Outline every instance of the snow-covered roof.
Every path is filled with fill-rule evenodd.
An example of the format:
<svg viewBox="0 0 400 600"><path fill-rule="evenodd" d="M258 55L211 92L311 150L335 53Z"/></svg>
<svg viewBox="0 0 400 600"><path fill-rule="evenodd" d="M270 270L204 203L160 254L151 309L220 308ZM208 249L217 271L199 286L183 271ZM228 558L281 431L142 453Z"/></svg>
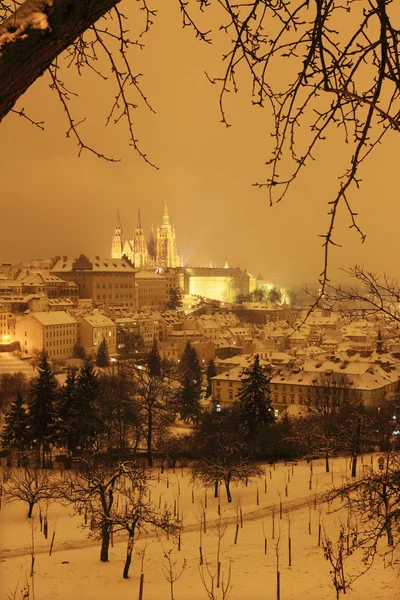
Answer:
<svg viewBox="0 0 400 600"><path fill-rule="evenodd" d="M134 267L124 258L119 259L111 258L104 258L97 256L93 258L89 258L82 256L77 259L70 259L66 257L60 258L53 267L50 272L58 273L79 271L88 272L86 271L99 272L117 272L134 273L135 271Z"/></svg>
<svg viewBox="0 0 400 600"><path fill-rule="evenodd" d="M65 311L51 311L49 312L34 312L30 313L29 317L33 317L45 326L50 325L75 324L77 324L77 320Z"/></svg>
<svg viewBox="0 0 400 600"><path fill-rule="evenodd" d="M106 316L102 314L92 314L90 315L81 315L80 319L85 321L93 327L110 327L114 326L114 322L109 318Z"/></svg>

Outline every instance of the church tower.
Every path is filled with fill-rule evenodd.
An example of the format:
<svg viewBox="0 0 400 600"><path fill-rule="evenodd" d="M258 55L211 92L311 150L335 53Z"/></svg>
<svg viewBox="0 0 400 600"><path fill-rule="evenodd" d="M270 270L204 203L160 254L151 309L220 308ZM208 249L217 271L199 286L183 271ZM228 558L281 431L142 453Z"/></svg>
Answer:
<svg viewBox="0 0 400 600"><path fill-rule="evenodd" d="M156 240L156 265L164 269L170 267L175 268L180 266L180 262L178 252L177 254L175 229L170 224L166 200L165 202L163 218L161 227L157 227Z"/></svg>
<svg viewBox="0 0 400 600"><path fill-rule="evenodd" d="M136 268L144 268L149 266L149 259L147 250L147 246L142 226L140 210L138 210L138 219L137 224L134 235L133 245L134 259L134 263Z"/></svg>
<svg viewBox="0 0 400 600"><path fill-rule="evenodd" d="M115 227L114 234L112 238L111 258L121 258L123 253L123 248L124 244L122 227L121 225L119 211L117 211L117 219Z"/></svg>

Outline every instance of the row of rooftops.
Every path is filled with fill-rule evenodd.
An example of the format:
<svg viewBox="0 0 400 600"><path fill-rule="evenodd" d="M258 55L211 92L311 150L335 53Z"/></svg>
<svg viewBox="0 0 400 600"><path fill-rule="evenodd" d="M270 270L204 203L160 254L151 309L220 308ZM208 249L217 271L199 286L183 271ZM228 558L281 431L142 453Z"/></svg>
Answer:
<svg viewBox="0 0 400 600"><path fill-rule="evenodd" d="M318 384L328 385L329 378L340 377L339 382L344 378L354 390L371 390L384 387L390 384L395 384L399 381L400 373L400 366L390 362L362 362L357 360L340 362L326 360L322 363L315 361L308 361L300 367L277 367L272 361L260 359L260 363L271 375L271 369L273 374L270 380L270 386L280 385L307 387ZM217 381L224 381L239 382L246 374L246 370L253 363L254 355L235 357L221 361L215 361L219 370L222 366L230 367L211 379Z"/></svg>

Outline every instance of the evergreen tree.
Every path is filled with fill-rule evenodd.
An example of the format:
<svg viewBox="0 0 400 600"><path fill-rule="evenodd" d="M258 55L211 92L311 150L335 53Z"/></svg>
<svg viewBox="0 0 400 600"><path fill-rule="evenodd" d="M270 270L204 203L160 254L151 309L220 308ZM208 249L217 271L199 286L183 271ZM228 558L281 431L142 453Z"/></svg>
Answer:
<svg viewBox="0 0 400 600"><path fill-rule="evenodd" d="M177 310L183 306L181 289L178 287L175 288L170 288L169 291L169 297L170 295L169 301L167 304L167 308L171 309L172 310Z"/></svg>
<svg viewBox="0 0 400 600"><path fill-rule="evenodd" d="M212 391L211 378L217 375L215 364L213 359L208 362L206 373L207 379L207 397L211 396Z"/></svg>
<svg viewBox="0 0 400 600"><path fill-rule="evenodd" d="M199 360L195 350L188 340L180 363L181 383L181 387L178 399L179 405L179 412L182 420L187 421L196 421L200 412L200 403L202 375Z"/></svg>
<svg viewBox="0 0 400 600"><path fill-rule="evenodd" d="M77 405L76 384L76 373L72 370L68 370L65 383L59 391L57 400L56 421L56 426L58 443L66 448L72 454L76 449L76 427L79 416L79 406Z"/></svg>
<svg viewBox="0 0 400 600"><path fill-rule="evenodd" d="M76 422L72 423L74 427L73 433L75 434L75 448L85 450L93 448L96 437L102 430L102 426L96 405L96 402L100 394L100 383L98 377L94 371L92 364L88 361L80 370L76 382L74 393L74 404L76 407Z"/></svg>
<svg viewBox="0 0 400 600"><path fill-rule="evenodd" d="M30 391L29 410L29 419L31 438L31 442L38 447L39 459L41 456L42 467L46 468L46 454L50 452L52 443L54 436L55 414L56 383L51 366L48 361L45 353L43 353L38 367L39 375L33 380Z"/></svg>
<svg viewBox="0 0 400 600"><path fill-rule="evenodd" d="M148 354L147 361L148 372L150 376L161 376L161 358L159 353L157 339L153 338L152 348Z"/></svg>
<svg viewBox="0 0 400 600"><path fill-rule="evenodd" d="M253 452L255 452L256 440L257 434L263 426L274 422L274 417L271 405L269 386L269 380L265 375L262 368L259 355L256 354L253 365L246 370L238 394L240 410L240 419L243 430L252 442L253 448Z"/></svg>
<svg viewBox="0 0 400 600"><path fill-rule="evenodd" d="M104 337L99 346L96 358L96 364L97 366L102 368L109 367L110 363L108 348L107 341Z"/></svg>
<svg viewBox="0 0 400 600"><path fill-rule="evenodd" d="M28 448L30 440L29 423L29 417L25 407L23 397L21 392L18 392L15 400L11 405L5 417L5 426L1 438L3 446L8 449L22 452Z"/></svg>

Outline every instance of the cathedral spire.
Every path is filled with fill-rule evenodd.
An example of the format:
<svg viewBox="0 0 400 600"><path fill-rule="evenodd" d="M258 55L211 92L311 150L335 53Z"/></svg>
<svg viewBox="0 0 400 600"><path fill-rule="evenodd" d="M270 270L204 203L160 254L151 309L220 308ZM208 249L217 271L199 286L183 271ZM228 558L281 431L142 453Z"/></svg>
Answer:
<svg viewBox="0 0 400 600"><path fill-rule="evenodd" d="M140 209L138 209L138 221L137 225L138 229L142 229L141 216Z"/></svg>
<svg viewBox="0 0 400 600"><path fill-rule="evenodd" d="M116 224L115 226L117 230L118 229L122 230L121 222L120 217L119 209L117 209L117 213Z"/></svg>
<svg viewBox="0 0 400 600"><path fill-rule="evenodd" d="M123 251L124 242L121 222L120 217L119 210L117 210L117 217L115 227L114 234L112 238L111 257L114 258L121 258Z"/></svg>
<svg viewBox="0 0 400 600"><path fill-rule="evenodd" d="M167 201L165 200L164 208L164 212L162 222L162 226L165 227L170 227L169 217L168 212Z"/></svg>

